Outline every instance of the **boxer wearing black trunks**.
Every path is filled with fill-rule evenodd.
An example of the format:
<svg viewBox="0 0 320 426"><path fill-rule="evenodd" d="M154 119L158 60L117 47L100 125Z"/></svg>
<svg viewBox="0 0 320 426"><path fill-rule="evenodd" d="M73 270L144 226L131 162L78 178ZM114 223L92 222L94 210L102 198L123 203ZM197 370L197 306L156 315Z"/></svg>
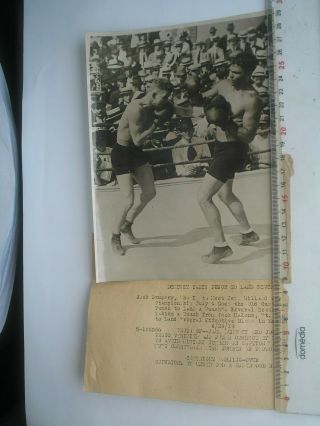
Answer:
<svg viewBox="0 0 320 426"><path fill-rule="evenodd" d="M248 151L248 144L254 139L259 122L262 107L262 103L251 84L250 77L256 65L256 59L252 54L240 53L232 59L228 79L219 81L212 89L204 93L205 103L205 112L208 122L217 126L217 139L214 152L214 159L203 181L198 194L198 202L210 227L212 227L214 240L213 250L208 254L201 257L204 263L215 263L232 254L232 250L226 241L222 227L220 213L212 199L215 194L223 201L240 225L241 245L247 245L259 240L259 236L253 231L249 223L241 201L237 198L232 189L235 172L239 171L245 164Z"/></svg>
<svg viewBox="0 0 320 426"><path fill-rule="evenodd" d="M120 210L115 220L111 242L113 250L116 254L124 255L125 251L121 244L121 233L126 234L132 243L136 244L140 242L134 236L131 228L135 219L156 194L152 169L148 161L147 155L142 149L143 144L146 140L155 130L159 122L168 120L173 115L173 106L167 101L172 88L167 79L158 79L153 81L152 85L144 97L140 99L133 100L126 108L120 120L117 135L117 142L111 153L111 160L119 185L121 201L120 202ZM141 194L137 203L134 203L133 179L137 182L141 189Z"/></svg>

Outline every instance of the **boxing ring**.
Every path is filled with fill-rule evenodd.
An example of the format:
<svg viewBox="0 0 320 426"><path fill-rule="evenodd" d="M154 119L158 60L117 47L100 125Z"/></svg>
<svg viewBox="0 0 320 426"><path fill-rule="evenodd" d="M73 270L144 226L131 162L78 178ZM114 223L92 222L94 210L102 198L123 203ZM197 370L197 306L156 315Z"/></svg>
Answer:
<svg viewBox="0 0 320 426"><path fill-rule="evenodd" d="M141 239L140 245L131 245L123 236L123 245L126 250L126 255L121 257L114 254L111 249L110 240L113 220L117 210L109 207L117 205L120 194L117 186L95 187L96 206L95 210L96 236L97 276L99 281L125 280L183 279L271 279L271 183L270 168L237 173L234 182L234 191L244 204L249 220L253 228L260 236L260 241L251 246L240 246L239 230L234 218L220 200L215 196L215 201L220 211L226 237L234 253L229 257L218 264L211 265L201 263L201 255L210 252L213 244L210 230L197 203L197 193L203 178L181 177L156 181L157 195L136 220L133 229L136 236ZM139 195L139 187L134 185L135 196ZM205 162L211 161L204 158Z"/></svg>

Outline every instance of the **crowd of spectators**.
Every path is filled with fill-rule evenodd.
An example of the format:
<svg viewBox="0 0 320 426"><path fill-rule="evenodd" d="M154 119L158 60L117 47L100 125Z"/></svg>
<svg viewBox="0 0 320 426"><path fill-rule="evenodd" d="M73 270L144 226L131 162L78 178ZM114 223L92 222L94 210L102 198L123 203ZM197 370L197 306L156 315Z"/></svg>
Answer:
<svg viewBox="0 0 320 426"><path fill-rule="evenodd" d="M223 35L213 26L208 26L207 34L200 39L192 28L125 35L91 37L89 49L89 65L92 132L96 155L96 185L104 185L114 180L111 168L110 157L111 149L116 140L117 124L125 108L132 100L143 96L154 79L159 78L169 79L173 87L171 98L176 112L174 118L157 130L152 136L145 147L149 152L156 179L163 179L178 176L200 176L204 174L208 163L203 160L212 157L215 133L204 117L203 113L201 92L208 91L217 81L228 78L230 62L234 56L244 52L255 57L256 66L252 74L252 85L262 100L264 105L257 134L250 146L251 152L246 170L270 166L270 153L253 154L254 152L267 151L269 147L269 115L267 53L267 24L262 20L257 27L251 27L235 32L235 25L231 22L226 24ZM172 146L176 149L155 149ZM171 163L185 163L176 166Z"/></svg>

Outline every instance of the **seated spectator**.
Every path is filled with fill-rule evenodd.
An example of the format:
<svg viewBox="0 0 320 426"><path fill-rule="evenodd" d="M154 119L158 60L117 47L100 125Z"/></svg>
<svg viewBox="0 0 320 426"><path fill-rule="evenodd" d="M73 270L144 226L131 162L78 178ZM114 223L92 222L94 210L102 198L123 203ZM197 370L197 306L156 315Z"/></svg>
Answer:
<svg viewBox="0 0 320 426"><path fill-rule="evenodd" d="M195 48L192 53L193 64L198 65L204 60L208 60L209 58L208 54L206 49L205 42L200 40L195 43Z"/></svg>
<svg viewBox="0 0 320 426"><path fill-rule="evenodd" d="M182 56L182 52L183 42L180 40L178 40L175 44L173 54L174 54L174 58L172 62L171 63L172 66L180 64L180 63Z"/></svg>
<svg viewBox="0 0 320 426"><path fill-rule="evenodd" d="M162 45L162 41L160 39L156 39L153 41L153 45L154 49L153 52L149 54L148 59L148 61L152 63L153 64L161 64L163 59L164 59L164 53Z"/></svg>
<svg viewBox="0 0 320 426"><path fill-rule="evenodd" d="M209 35L210 33L208 40L207 38L205 42L206 50L207 50L211 47L213 39L216 35L217 31L217 28L213 26L209 28Z"/></svg>
<svg viewBox="0 0 320 426"><path fill-rule="evenodd" d="M232 36L231 34L228 40L228 48L226 52L226 54L227 58L231 59L241 53L240 44L240 43L239 39L237 35L233 34Z"/></svg>
<svg viewBox="0 0 320 426"><path fill-rule="evenodd" d="M95 144L94 156L95 160L95 184L99 186L103 186L115 180L115 176L113 170L105 170L112 168L111 159L111 155L112 147L116 140L116 131L107 129L97 129L93 134L93 140Z"/></svg>
<svg viewBox="0 0 320 426"><path fill-rule="evenodd" d="M265 69L267 69L267 50L257 49L255 53L257 60L258 60L258 64Z"/></svg>
<svg viewBox="0 0 320 426"><path fill-rule="evenodd" d="M218 61L220 61L224 60L224 54L223 50L219 46L220 37L216 36L214 36L212 40L212 44L207 53L208 57L208 58L212 64L214 64Z"/></svg>
<svg viewBox="0 0 320 426"><path fill-rule="evenodd" d="M147 43L143 41L140 41L138 45L139 55L138 61L142 69L143 67L144 69L145 64L148 60L147 49Z"/></svg>
<svg viewBox="0 0 320 426"><path fill-rule="evenodd" d="M234 30L234 25L232 22L228 24L226 28L226 33L221 39L220 43L220 47L226 52L231 49L230 41L236 37L237 39L237 35Z"/></svg>
<svg viewBox="0 0 320 426"><path fill-rule="evenodd" d="M118 49L117 56L117 60L123 64L124 66L127 62L127 50L126 50L124 42L121 40L119 40L117 44Z"/></svg>
<svg viewBox="0 0 320 426"><path fill-rule="evenodd" d="M200 62L199 64L193 63L188 67L188 72L189 74L194 76L198 76L199 72L201 68Z"/></svg>
<svg viewBox="0 0 320 426"><path fill-rule="evenodd" d="M174 163L193 161L199 159L198 153L191 145L189 148L188 144L192 141L191 139L193 135L194 128L191 119L185 118L176 123L176 128L174 132L170 132L167 136L166 140L175 138L174 141L174 149L172 149L172 159ZM205 175L205 163L191 163L189 164L181 164L175 166L177 176L193 177L197 177Z"/></svg>
<svg viewBox="0 0 320 426"><path fill-rule="evenodd" d="M224 79L228 78L229 73L229 69L230 63L227 61L221 60L223 61L216 61L216 62L213 67L214 73L215 75L214 82L217 82ZM210 77L212 80L211 76Z"/></svg>
<svg viewBox="0 0 320 426"><path fill-rule="evenodd" d="M252 75L253 86L258 93L264 85L264 84L266 77L266 72L265 68L264 68L259 65L258 65L253 72Z"/></svg>
<svg viewBox="0 0 320 426"><path fill-rule="evenodd" d="M189 31L187 30L183 30L180 36L180 39L182 43L182 48L181 52L182 56L191 56L192 48L192 44Z"/></svg>
<svg viewBox="0 0 320 426"><path fill-rule="evenodd" d="M124 111L126 107L127 107L131 100L132 94L132 89L129 87L125 87L121 89L120 88L119 105L120 109L123 111ZM121 98L121 103L120 101Z"/></svg>
<svg viewBox="0 0 320 426"><path fill-rule="evenodd" d="M269 135L270 131L269 120L269 116L263 113L261 116L257 133L254 139L250 144L250 152L254 154L251 157L251 168L253 169L262 168L266 168L271 166L271 152L259 153L261 151L270 150L270 142Z"/></svg>
<svg viewBox="0 0 320 426"><path fill-rule="evenodd" d="M247 40L251 50L252 54L254 54L255 55L258 48L257 43L257 36L256 29L252 27L251 27L246 31L248 32L247 36Z"/></svg>
<svg viewBox="0 0 320 426"><path fill-rule="evenodd" d="M99 102L92 105L92 123L94 126L98 124L104 123L106 118L105 115L104 104L101 102Z"/></svg>
<svg viewBox="0 0 320 426"><path fill-rule="evenodd" d="M164 48L164 56L162 64L164 66L168 65L168 66L172 67L172 64L173 66L175 56L172 51L172 44L171 40L165 40L163 44Z"/></svg>

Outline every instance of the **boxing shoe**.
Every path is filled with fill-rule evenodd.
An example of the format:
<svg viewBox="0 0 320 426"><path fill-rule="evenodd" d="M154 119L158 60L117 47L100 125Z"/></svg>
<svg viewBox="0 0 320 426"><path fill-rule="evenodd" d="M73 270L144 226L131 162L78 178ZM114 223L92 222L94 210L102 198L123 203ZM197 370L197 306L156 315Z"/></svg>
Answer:
<svg viewBox="0 0 320 426"><path fill-rule="evenodd" d="M121 238L120 234L112 234L111 243L112 248L114 253L118 255L122 256L125 254L125 250L122 246L121 242Z"/></svg>
<svg viewBox="0 0 320 426"><path fill-rule="evenodd" d="M125 235L127 235L126 236L132 244L139 244L140 242L134 235L132 231L132 223L126 220L125 220L122 225L120 229L121 233Z"/></svg>
<svg viewBox="0 0 320 426"><path fill-rule="evenodd" d="M240 245L249 245L252 243L259 241L260 238L259 238L258 234L253 231L246 233L241 233L241 238Z"/></svg>
<svg viewBox="0 0 320 426"><path fill-rule="evenodd" d="M202 262L212 264L217 263L222 259L226 257L230 256L234 253L233 252L230 246L218 247L214 246L211 252L211 253L202 256Z"/></svg>

